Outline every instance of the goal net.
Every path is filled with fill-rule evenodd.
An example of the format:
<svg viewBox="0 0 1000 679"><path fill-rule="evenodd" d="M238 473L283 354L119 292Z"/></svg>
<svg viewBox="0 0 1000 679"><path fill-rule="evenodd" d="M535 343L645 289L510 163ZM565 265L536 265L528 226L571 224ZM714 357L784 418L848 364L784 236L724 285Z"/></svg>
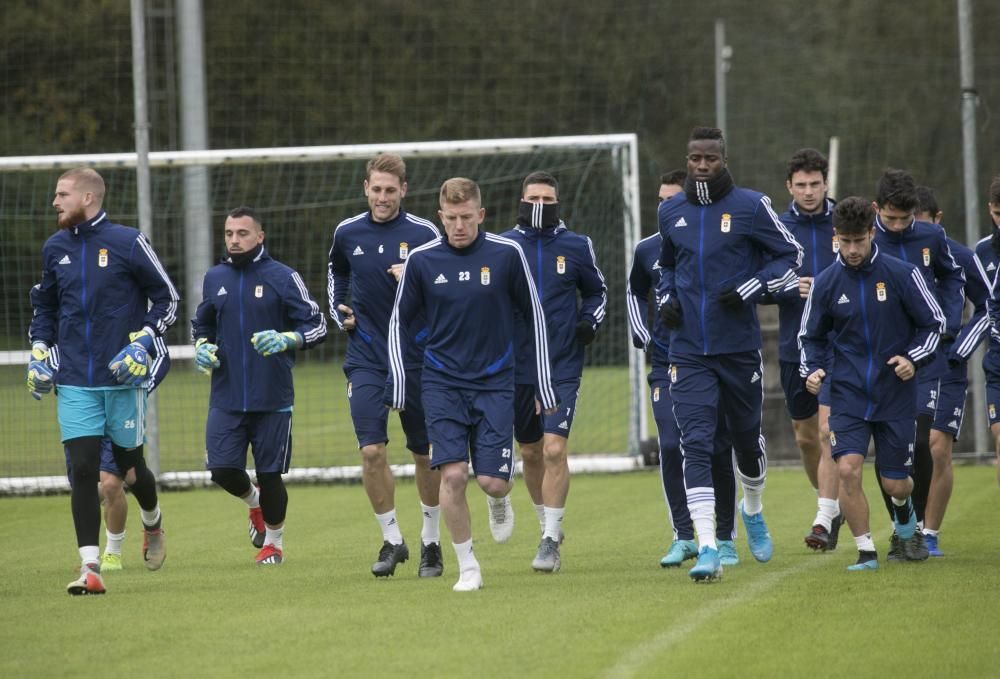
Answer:
<svg viewBox="0 0 1000 679"><path fill-rule="evenodd" d="M482 186L487 231L504 232L515 224L522 179L533 170L547 170L560 181L561 213L569 228L590 236L608 287L607 316L595 342L588 348L585 372L569 447L572 464L633 464L645 426L644 379L641 356L631 348L623 298L632 249L640 234L636 136L614 135L313 147L167 152L150 153L152 185L152 243L184 299L178 321L167 335L174 367L154 396L156 417L146 428L158 432L158 440L147 440L147 457L165 485L204 483L204 431L210 382L193 367L189 333L189 316L200 298L200 276L223 252L222 229L226 213L236 206L249 205L262 215L269 253L299 271L320 307L326 312L326 262L333 231L339 221L368 209L362 189L366 161L378 152L396 152L406 160L409 186L403 209L436 222L438 189L451 176L469 176ZM56 229L51 203L57 176L70 167L85 165L99 169L108 187L104 207L115 222L137 226L135 154L0 157L0 332L0 493L61 491L68 487L53 397L33 400L24 385L30 315L29 290L40 279L42 244ZM348 407L342 364L347 338L333 326L325 344L299 355L294 374L296 388L291 479L325 479L355 476L360 461ZM203 175L207 193L200 223L191 224L189 177L194 169ZM399 466L411 462L396 416L390 416L390 462Z"/></svg>

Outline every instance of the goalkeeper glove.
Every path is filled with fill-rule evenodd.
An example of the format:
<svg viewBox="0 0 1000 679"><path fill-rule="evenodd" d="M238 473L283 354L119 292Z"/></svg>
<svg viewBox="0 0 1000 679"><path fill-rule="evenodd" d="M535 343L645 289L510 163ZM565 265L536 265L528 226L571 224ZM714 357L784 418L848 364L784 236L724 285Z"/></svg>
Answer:
<svg viewBox="0 0 1000 679"><path fill-rule="evenodd" d="M41 400L42 395L51 391L54 380L54 372L50 364L50 353L47 347L42 343L38 343L32 346L31 355L27 369L27 386L33 398Z"/></svg>
<svg viewBox="0 0 1000 679"><path fill-rule="evenodd" d="M274 330L266 330L255 333L251 339L251 343L254 349L262 356L268 356L300 347L303 342L302 336L296 332L289 332L279 333Z"/></svg>
<svg viewBox="0 0 1000 679"><path fill-rule="evenodd" d="M596 334L595 330L591 323L585 320L581 320L577 322L575 332L577 341L585 347L594 341Z"/></svg>
<svg viewBox="0 0 1000 679"><path fill-rule="evenodd" d="M219 367L220 363L217 356L218 346L209 342L207 338L200 338L196 341L195 348L195 361L197 369L209 376L213 369Z"/></svg>
<svg viewBox="0 0 1000 679"><path fill-rule="evenodd" d="M143 385L146 380L149 370L149 357L148 352L153 342L154 337L145 330L132 333L129 335L131 342L119 352L108 365L117 383L135 387Z"/></svg>

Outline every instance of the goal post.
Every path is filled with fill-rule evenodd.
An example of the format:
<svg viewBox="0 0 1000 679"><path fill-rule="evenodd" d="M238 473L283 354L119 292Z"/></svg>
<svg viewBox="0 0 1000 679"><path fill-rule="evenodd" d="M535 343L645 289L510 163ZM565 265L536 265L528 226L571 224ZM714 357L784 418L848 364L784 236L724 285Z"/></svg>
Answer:
<svg viewBox="0 0 1000 679"><path fill-rule="evenodd" d="M398 153L407 162L408 190L402 208L435 222L439 184L451 176L468 176L480 184L487 213L484 229L499 234L515 225L522 178L534 170L547 170L560 181L561 214L570 229L590 236L608 287L608 312L596 342L588 348L584 379L569 445L571 464L578 469L634 467L647 426L643 354L631 346L623 297L633 248L641 237L637 139L635 134L594 135L272 148L150 152L153 198L152 242L183 298L200 297L185 281L199 280L207 264L223 253L221 234L225 214L235 206L249 205L262 215L268 251L300 272L313 296L326 311L326 258L333 231L339 221L368 209L362 190L365 162L379 152ZM0 371L6 378L0 402L0 492L36 492L66 487L53 399L35 402L22 385L31 309L27 292L39 279L41 246L56 228L50 202L57 176L70 167L87 166L100 170L108 188L104 205L113 221L136 226L135 153L0 157L0 219L4 225L5 244L0 251ZM295 372L296 394L292 480L350 478L359 460L345 395L346 381L340 368L347 339L333 328L325 344L299 356ZM192 366L188 318L182 318L166 335L175 365L157 394L161 450L148 451L159 458L162 482L186 485L204 479L204 430L209 384ZM185 241L184 168L203 167L209 174L208 210L213 253L204 253ZM396 417L390 417L390 461L406 473L408 458Z"/></svg>

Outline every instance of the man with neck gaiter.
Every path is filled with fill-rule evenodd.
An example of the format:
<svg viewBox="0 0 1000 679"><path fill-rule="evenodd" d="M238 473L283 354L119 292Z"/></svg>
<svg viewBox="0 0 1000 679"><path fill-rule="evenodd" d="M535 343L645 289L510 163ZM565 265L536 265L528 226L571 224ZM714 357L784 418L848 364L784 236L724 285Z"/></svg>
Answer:
<svg viewBox="0 0 1000 679"><path fill-rule="evenodd" d="M767 463L761 425L763 386L760 328L755 306L764 292L778 292L794 281L803 250L772 209L768 196L735 185L727 167L725 140L718 128L696 127L687 144L687 172L683 200L664 201L657 212L662 243L660 257L662 275L657 290L660 315L670 332L670 391L681 436L687 501L699 547L698 558L689 573L694 581L708 582L721 578L722 570L716 538L715 499L711 465L719 407L725 407L743 492L740 508L752 556L763 563L772 556L772 542L764 520L762 499Z"/></svg>
<svg viewBox="0 0 1000 679"><path fill-rule="evenodd" d="M255 211L241 206L228 213L224 234L228 257L205 273L202 298L192 322L196 366L212 378L206 430L207 467L214 482L249 507L249 534L253 546L260 549L256 556L257 565L276 565L284 562L283 534L288 498L281 475L288 472L292 451L293 369L296 350L312 348L326 339L326 320L298 272L270 257L264 247L264 232ZM253 485L246 471L247 447L251 445L258 485Z"/></svg>
<svg viewBox="0 0 1000 679"><path fill-rule="evenodd" d="M109 437L116 466L124 473L134 473L133 492L140 506L144 532L143 562L151 571L161 568L166 554L155 478L143 458L145 402L153 345L175 320L179 296L147 238L136 229L112 223L102 206L107 188L101 175L91 168L71 169L58 178L53 203L60 229L44 244L42 281L31 290L33 313L29 334L32 345L26 385L36 400L58 383L58 415L62 440L70 457L71 504L81 562L80 576L66 587L71 595L104 594L99 558L100 503L98 493L102 439Z"/></svg>
<svg viewBox="0 0 1000 679"><path fill-rule="evenodd" d="M534 383L534 341L524 320L516 313L515 413L514 432L522 455L524 479L539 519L542 535L532 566L538 572L557 572L561 566L560 545L562 538L561 528L570 481L567 454L567 444L581 381L586 346L592 342L605 315L607 289L589 237L569 231L561 219L557 179L549 173L540 171L529 174L523 181L517 226L502 235L519 243L524 251L546 319L553 382L560 404L559 410L550 415L542 414ZM514 527L509 495L499 499L488 496L490 526L495 540L505 543Z"/></svg>

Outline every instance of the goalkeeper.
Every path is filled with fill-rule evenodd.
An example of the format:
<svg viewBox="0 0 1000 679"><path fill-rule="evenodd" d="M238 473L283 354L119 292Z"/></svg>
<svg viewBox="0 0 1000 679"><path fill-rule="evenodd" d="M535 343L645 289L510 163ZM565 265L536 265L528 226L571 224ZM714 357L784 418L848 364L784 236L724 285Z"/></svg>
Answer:
<svg viewBox="0 0 1000 679"><path fill-rule="evenodd" d="M71 504L81 563L80 576L66 587L70 594L102 594L105 590L100 571L100 502L97 494L102 437L111 438L113 459L123 474L134 473L132 490L140 506L145 533L144 560L151 571L160 568L166 555L155 478L143 459L145 401L150 365L149 350L175 320L179 296L147 239L135 229L111 223L102 206L106 187L100 174L89 168L76 168L58 177L53 203L60 229L42 246L42 281L31 290L33 317L28 334L32 345L26 386L37 400L59 383L58 412L62 440L69 452L72 482Z"/></svg>
<svg viewBox="0 0 1000 679"><path fill-rule="evenodd" d="M283 560L283 531L288 499L281 475L288 472L292 449L291 426L294 395L292 372L296 350L316 346L326 338L326 321L315 301L311 298L299 273L268 256L260 220L252 210L243 206L230 212L225 222L224 239L229 256L205 274L202 300L192 321L192 336L196 345L196 366L213 377L206 428L207 466L215 483L248 505L250 541L260 550L255 558L258 565L280 564ZM251 444L258 485L252 485L246 470L246 452Z"/></svg>

